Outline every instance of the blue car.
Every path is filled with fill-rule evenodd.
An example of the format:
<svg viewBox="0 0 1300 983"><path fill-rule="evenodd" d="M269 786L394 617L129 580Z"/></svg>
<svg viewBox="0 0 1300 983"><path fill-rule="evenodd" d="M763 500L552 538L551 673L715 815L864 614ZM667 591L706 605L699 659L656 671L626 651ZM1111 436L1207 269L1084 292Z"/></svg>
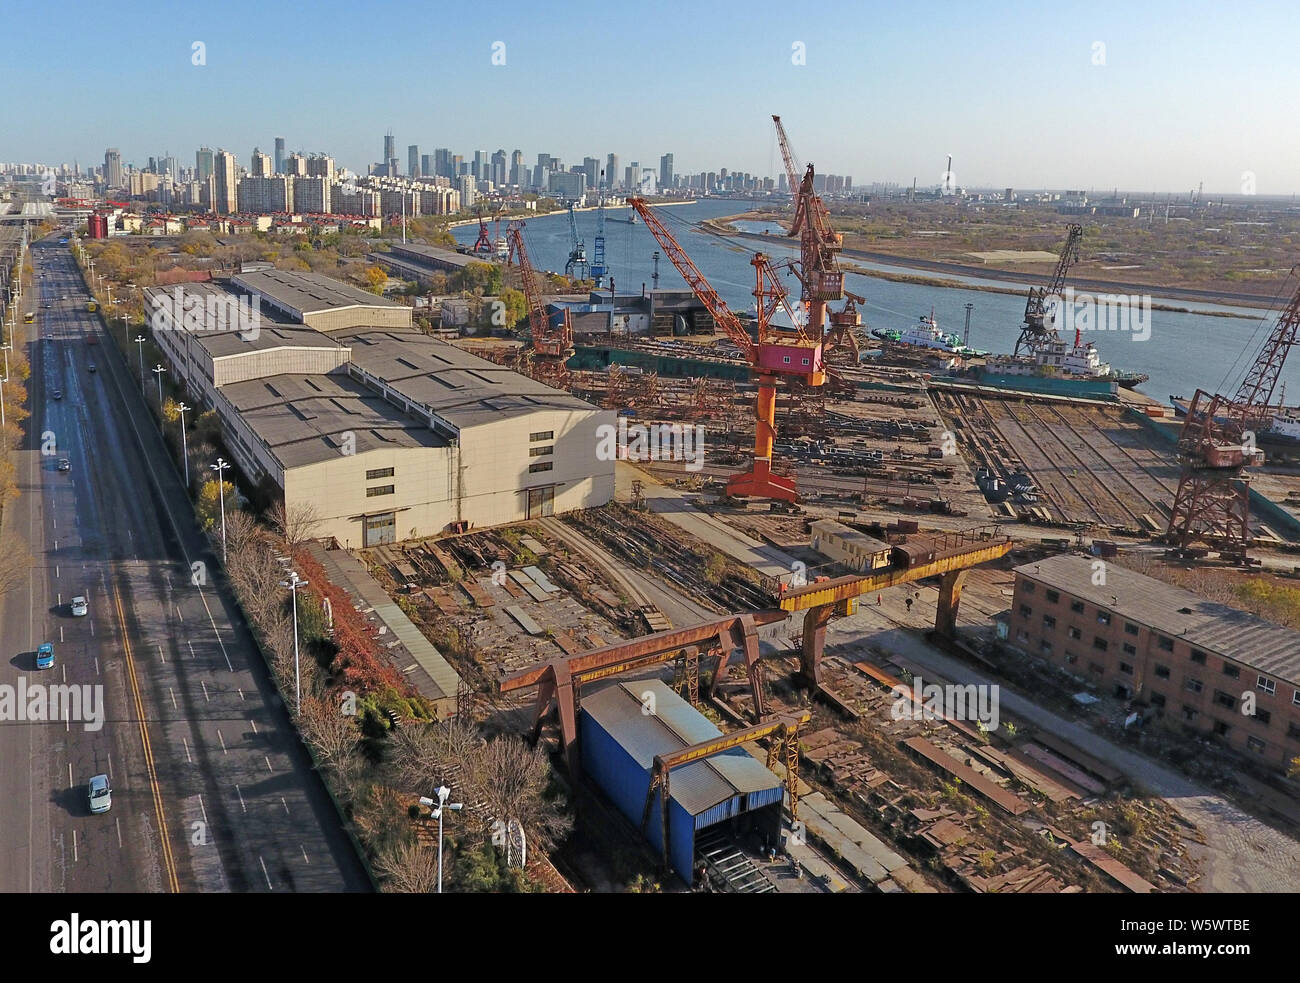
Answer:
<svg viewBox="0 0 1300 983"><path fill-rule="evenodd" d="M38 649L36 655L36 669L48 669L53 667L54 663L54 651L52 643L47 642L41 644Z"/></svg>

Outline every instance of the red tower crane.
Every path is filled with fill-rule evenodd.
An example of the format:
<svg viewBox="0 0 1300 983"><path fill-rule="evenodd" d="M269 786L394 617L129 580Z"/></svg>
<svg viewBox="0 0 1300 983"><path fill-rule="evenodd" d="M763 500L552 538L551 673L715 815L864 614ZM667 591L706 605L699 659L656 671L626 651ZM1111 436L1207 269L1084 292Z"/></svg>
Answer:
<svg viewBox="0 0 1300 983"><path fill-rule="evenodd" d="M1249 517L1249 467L1263 465L1265 456L1256 443L1256 432L1270 423L1270 405L1288 354L1300 334L1300 286L1297 286L1233 398L1197 391L1187 413L1178 444L1182 472L1165 538L1175 556L1198 559L1213 549L1226 561L1250 563L1247 551L1250 542Z"/></svg>
<svg viewBox="0 0 1300 983"><path fill-rule="evenodd" d="M493 244L489 236L488 227L481 204L477 210L479 221L479 226L478 237L473 247L472 251L476 253L489 253L493 252Z"/></svg>
<svg viewBox="0 0 1300 983"><path fill-rule="evenodd" d="M532 348L531 357L525 362L527 374L549 385L564 389L568 379L567 361L574 353L572 321L569 310L565 307L556 315L548 317L536 279L537 275L525 248L522 232L526 223L512 220L507 227L508 250L507 265L519 264L528 311Z"/></svg>
<svg viewBox="0 0 1300 983"><path fill-rule="evenodd" d="M775 430L776 387L779 375L799 378L812 387L826 382L823 345L820 333L810 337L789 305L787 294L767 256L759 252L750 260L755 270L756 333L753 339L735 312L730 310L643 198L631 198L628 203L639 214L677 270L723 331L740 350L757 378L756 427L752 470L729 478L726 495L777 499L795 503L798 498L794 480L772 473L771 467ZM778 331L770 325L776 310L783 308L796 326L794 331Z"/></svg>

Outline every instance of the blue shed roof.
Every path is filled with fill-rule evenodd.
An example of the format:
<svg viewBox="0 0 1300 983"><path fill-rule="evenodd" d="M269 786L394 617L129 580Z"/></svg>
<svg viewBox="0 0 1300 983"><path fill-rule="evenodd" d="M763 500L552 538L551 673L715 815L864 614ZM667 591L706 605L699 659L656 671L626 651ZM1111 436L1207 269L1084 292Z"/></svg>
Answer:
<svg viewBox="0 0 1300 983"><path fill-rule="evenodd" d="M618 683L582 698L581 710L601 725L648 774L656 754L664 754L720 736L722 732L659 679ZM743 748L736 748L672 769L669 785L670 797L694 818L697 830L747 810L758 808L781 799L782 789L779 779Z"/></svg>

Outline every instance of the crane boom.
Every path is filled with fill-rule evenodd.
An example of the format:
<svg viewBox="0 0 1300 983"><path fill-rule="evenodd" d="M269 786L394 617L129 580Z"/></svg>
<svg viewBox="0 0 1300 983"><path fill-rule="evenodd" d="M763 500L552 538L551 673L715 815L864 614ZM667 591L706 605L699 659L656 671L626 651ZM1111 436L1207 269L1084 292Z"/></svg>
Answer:
<svg viewBox="0 0 1300 983"><path fill-rule="evenodd" d="M1060 296L1064 288L1069 269L1078 259L1083 227L1079 224L1070 224L1067 228L1067 239L1062 249L1050 283L1046 286L1031 287L1027 299L1023 328L1014 350L1015 356L1032 349L1037 343L1055 332L1047 327L1046 303L1048 298Z"/></svg>
<svg viewBox="0 0 1300 983"><path fill-rule="evenodd" d="M788 189L791 194L795 194L800 181L798 171L798 165L795 159L780 117L776 115L771 116L775 126L780 150L783 159L788 181Z"/></svg>
<svg viewBox="0 0 1300 983"><path fill-rule="evenodd" d="M538 287L535 270L528 256L522 234L526 224L522 221L511 221L507 228L509 264L518 261L527 305L534 360L541 380L556 385L562 384L567 371L565 363L573 351L573 335L571 317L567 307L560 316L557 326L552 329L545 312L542 295Z"/></svg>

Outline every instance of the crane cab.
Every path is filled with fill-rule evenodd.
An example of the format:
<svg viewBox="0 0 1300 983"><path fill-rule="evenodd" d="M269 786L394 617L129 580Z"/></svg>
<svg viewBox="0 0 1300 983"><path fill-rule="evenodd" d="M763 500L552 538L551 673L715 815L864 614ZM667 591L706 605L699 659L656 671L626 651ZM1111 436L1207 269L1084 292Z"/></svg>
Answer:
<svg viewBox="0 0 1300 983"><path fill-rule="evenodd" d="M823 344L818 341L805 341L792 338L788 340L767 341L757 351L757 367L760 371L786 375L795 375L803 377L809 386L823 385L826 379Z"/></svg>

